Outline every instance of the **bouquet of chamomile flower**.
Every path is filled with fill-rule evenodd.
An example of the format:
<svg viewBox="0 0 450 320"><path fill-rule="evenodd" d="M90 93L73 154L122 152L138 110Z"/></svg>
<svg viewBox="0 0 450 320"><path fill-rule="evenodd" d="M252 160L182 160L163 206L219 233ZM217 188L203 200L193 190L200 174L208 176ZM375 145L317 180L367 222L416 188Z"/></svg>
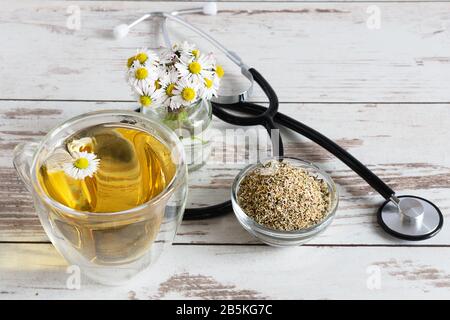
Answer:
<svg viewBox="0 0 450 320"><path fill-rule="evenodd" d="M130 85L143 109L159 107L166 108L168 112L177 113L193 106L203 99L209 100L216 95L220 85L220 80L224 74L223 68L216 63L216 59L212 53L202 54L195 45L184 42L175 44L170 48L163 48L159 54L146 48L138 50L136 54L128 59L127 64L128 69L127 76Z"/></svg>

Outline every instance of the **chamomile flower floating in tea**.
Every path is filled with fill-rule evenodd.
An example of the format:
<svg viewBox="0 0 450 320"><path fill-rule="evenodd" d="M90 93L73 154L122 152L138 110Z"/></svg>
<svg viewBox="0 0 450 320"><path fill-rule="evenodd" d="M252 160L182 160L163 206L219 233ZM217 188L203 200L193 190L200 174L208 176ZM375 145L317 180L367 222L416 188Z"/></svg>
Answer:
<svg viewBox="0 0 450 320"><path fill-rule="evenodd" d="M79 180L88 177L92 177L99 167L100 159L97 158L95 154L88 151L93 149L92 139L87 137L78 140L74 140L67 144L66 148L58 148L45 160L45 165L48 172L64 171L71 178Z"/></svg>
<svg viewBox="0 0 450 320"><path fill-rule="evenodd" d="M65 163L64 168L65 173L75 179L83 179L87 177L92 177L97 170L99 166L100 161L94 153L90 153L85 151L81 152L75 152L73 155L73 160L69 163Z"/></svg>

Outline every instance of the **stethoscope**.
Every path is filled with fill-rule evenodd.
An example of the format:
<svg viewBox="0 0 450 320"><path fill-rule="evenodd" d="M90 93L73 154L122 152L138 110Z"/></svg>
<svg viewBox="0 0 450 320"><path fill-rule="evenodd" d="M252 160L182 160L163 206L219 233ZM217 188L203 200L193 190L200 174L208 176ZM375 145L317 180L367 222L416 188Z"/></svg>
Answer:
<svg viewBox="0 0 450 320"><path fill-rule="evenodd" d="M152 12L144 15L129 25L121 24L114 29L114 36L119 39L126 36L130 29L146 19L154 17L162 18L161 31L166 45L171 48L171 43L167 28L167 20L175 21L201 36L222 52L241 69L242 75L248 79L250 84L247 89L237 94L217 97L213 102L213 114L220 119L231 124L243 126L263 125L269 134L280 125L299 133L324 148L338 158L362 178L386 200L377 211L378 224L388 233L398 238L406 240L422 240L430 238L439 232L443 225L443 216L439 208L427 199L411 195L405 195L397 196L393 190L375 174L349 153L334 142L317 131L290 117L278 112L279 105L277 95L270 85L258 71L246 65L236 53L229 50L209 35L179 17L180 14L201 13L208 15L217 15L217 7L215 2L207 2L204 7L170 12ZM203 219L220 216L232 211L231 200L222 203L202 208L187 208L184 215L185 219ZM255 82L259 85L269 100L269 106L265 107L246 101L252 90ZM276 145L279 151L279 156L283 155L283 143L280 135ZM232 114L227 110L238 112Z"/></svg>

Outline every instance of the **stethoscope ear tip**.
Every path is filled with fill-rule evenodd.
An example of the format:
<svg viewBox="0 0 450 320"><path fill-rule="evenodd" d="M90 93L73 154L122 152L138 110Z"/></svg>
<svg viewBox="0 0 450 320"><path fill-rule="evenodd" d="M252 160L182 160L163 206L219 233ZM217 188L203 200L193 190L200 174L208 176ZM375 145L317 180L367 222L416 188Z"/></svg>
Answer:
<svg viewBox="0 0 450 320"><path fill-rule="evenodd" d="M113 31L114 38L118 40L126 37L129 31L129 26L125 24L121 24L121 25L116 26Z"/></svg>
<svg viewBox="0 0 450 320"><path fill-rule="evenodd" d="M203 7L203 13L206 15L216 15L218 11L216 2L206 2Z"/></svg>

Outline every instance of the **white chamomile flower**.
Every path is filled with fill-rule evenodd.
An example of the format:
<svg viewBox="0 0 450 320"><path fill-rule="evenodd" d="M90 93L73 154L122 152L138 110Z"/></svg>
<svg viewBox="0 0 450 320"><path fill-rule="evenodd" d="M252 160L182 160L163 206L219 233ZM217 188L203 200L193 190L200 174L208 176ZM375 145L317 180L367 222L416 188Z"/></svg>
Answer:
<svg viewBox="0 0 450 320"><path fill-rule="evenodd" d="M224 76L224 72L225 74L223 67L220 65L215 65L213 68L214 72L214 75L218 77L220 79Z"/></svg>
<svg viewBox="0 0 450 320"><path fill-rule="evenodd" d="M166 107L170 106L171 100L171 99L174 95L174 90L177 83L179 79L179 75L176 69L175 68L171 68L168 72L162 76L159 82L161 86L161 101L163 106Z"/></svg>
<svg viewBox="0 0 450 320"><path fill-rule="evenodd" d="M213 54L201 54L196 45L185 42L175 44L170 48L164 48L158 49L157 55L152 51L144 48L137 51L136 55L128 59L127 64L128 69L127 76L128 81L140 104L144 107L154 106L174 110L184 107L189 108L201 99L209 100L216 96L224 73L222 66L217 65ZM91 151L91 149L84 149L78 151Z"/></svg>
<svg viewBox="0 0 450 320"><path fill-rule="evenodd" d="M182 78L192 79L193 81L201 84L204 77L211 78L213 73L212 70L214 66L214 62L210 55L200 55L199 59L194 59L191 61L185 61L178 63L175 65Z"/></svg>
<svg viewBox="0 0 450 320"><path fill-rule="evenodd" d="M141 64L136 60L131 67L128 72L128 78L131 85L135 86L143 84L150 84L154 85L154 82L158 79L159 75L159 70L155 67L151 67Z"/></svg>
<svg viewBox="0 0 450 320"><path fill-rule="evenodd" d="M202 99L210 100L213 97L217 97L217 93L219 88L220 82L220 80L216 77L211 78L204 78L203 85L204 86L201 86L200 92L199 94Z"/></svg>
<svg viewBox="0 0 450 320"><path fill-rule="evenodd" d="M90 137L83 137L85 138L75 139L67 143L65 148L61 147L56 148L45 161L45 165L48 172L52 172L63 171L65 164L72 162L73 158L72 154L83 151L90 152L94 147L94 139Z"/></svg>
<svg viewBox="0 0 450 320"><path fill-rule="evenodd" d="M127 59L127 66L129 70L132 67L135 62L146 66L155 67L158 65L159 59L157 54L152 51L145 48L143 48L137 50L136 55L133 56Z"/></svg>
<svg viewBox="0 0 450 320"><path fill-rule="evenodd" d="M198 59L200 57L200 53L201 54L199 49L195 49L191 51L191 53L195 59Z"/></svg>
<svg viewBox="0 0 450 320"><path fill-rule="evenodd" d="M185 41L180 44L175 44L174 43L173 50L179 58L181 61L185 61L187 62L199 57L200 53L200 52L196 46Z"/></svg>
<svg viewBox="0 0 450 320"><path fill-rule="evenodd" d="M173 92L174 96L171 98L172 102L170 106L173 109L177 109L182 106L189 106L193 103L198 99L198 85L191 80L185 79L183 78L177 83Z"/></svg>
<svg viewBox="0 0 450 320"><path fill-rule="evenodd" d="M159 66L155 69L156 73L156 77L157 77L153 83L157 90L161 88L161 81L166 75L169 68L168 66L161 65L157 65Z"/></svg>
<svg viewBox="0 0 450 320"><path fill-rule="evenodd" d="M141 83L135 87L135 90L138 100L142 107L148 107L158 105L161 97L161 90L157 90L155 86L148 84Z"/></svg>
<svg viewBox="0 0 450 320"><path fill-rule="evenodd" d="M71 177L75 179L83 179L87 177L92 177L99 167L100 161L94 153L84 152L76 152L72 154L73 159L69 162L64 164L64 172Z"/></svg>
<svg viewBox="0 0 450 320"><path fill-rule="evenodd" d="M142 49L138 49L135 58L141 65L144 65L148 67L155 67L159 64L159 59L158 55L154 52L146 48L140 48Z"/></svg>
<svg viewBox="0 0 450 320"><path fill-rule="evenodd" d="M174 62L176 58L177 57L175 53L172 49L164 48L163 48L160 53L160 55L159 60L161 64L166 65L174 63Z"/></svg>

